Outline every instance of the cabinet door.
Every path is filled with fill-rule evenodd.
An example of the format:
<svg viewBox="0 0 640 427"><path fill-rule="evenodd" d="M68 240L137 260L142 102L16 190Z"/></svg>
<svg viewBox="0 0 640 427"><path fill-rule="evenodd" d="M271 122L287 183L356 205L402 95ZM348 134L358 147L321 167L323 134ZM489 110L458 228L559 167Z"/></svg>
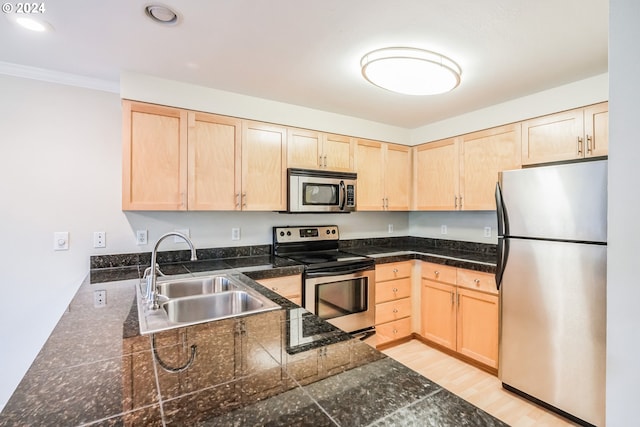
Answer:
<svg viewBox="0 0 640 427"><path fill-rule="evenodd" d="M584 157L585 143L583 138L584 128L583 109L577 109L528 120L522 123L522 165L568 160Z"/></svg>
<svg viewBox="0 0 640 427"><path fill-rule="evenodd" d="M301 305L302 301L301 295L302 293L302 283L301 275L293 275L291 276L279 277L257 280L258 283L286 298L296 304Z"/></svg>
<svg viewBox="0 0 640 427"><path fill-rule="evenodd" d="M240 210L240 150L241 120L234 118L196 112L188 112L188 210Z"/></svg>
<svg viewBox="0 0 640 427"><path fill-rule="evenodd" d="M323 166L330 170L343 171L354 171L354 140L350 137L339 135L326 134L323 138Z"/></svg>
<svg viewBox="0 0 640 427"><path fill-rule="evenodd" d="M357 189L357 210L366 211L376 211L383 210L384 196L383 169L383 156L382 143L376 141L362 140L358 140L356 148L356 171L358 176Z"/></svg>
<svg viewBox="0 0 640 427"><path fill-rule="evenodd" d="M455 298L456 290L455 286L443 284L424 279L422 279L421 300L422 336L434 342L451 349L455 350L456 346L456 313Z"/></svg>
<svg viewBox="0 0 640 427"><path fill-rule="evenodd" d="M187 111L179 109L135 102L124 100L123 105L123 175L122 210L187 210Z"/></svg>
<svg viewBox="0 0 640 427"><path fill-rule="evenodd" d="M317 132L301 129L289 128L287 131L288 140L287 141L287 149L288 167L301 168L318 168L323 166L323 155L321 149L322 145L321 134Z"/></svg>
<svg viewBox="0 0 640 427"><path fill-rule="evenodd" d="M586 151L585 156L590 157L604 156L608 155L608 103L605 102L585 108L584 112L585 122Z"/></svg>
<svg viewBox="0 0 640 427"><path fill-rule="evenodd" d="M258 211L277 211L286 209L286 150L287 152L286 128L257 122L244 121L242 136L242 209Z"/></svg>
<svg viewBox="0 0 640 427"><path fill-rule="evenodd" d="M455 138L417 146L415 155L416 210L456 210L458 206L458 187L459 173L458 150Z"/></svg>
<svg viewBox="0 0 640 427"><path fill-rule="evenodd" d="M387 210L409 211L410 207L411 183L411 149L407 146L392 144L386 144L385 169L384 175L386 204L385 205Z"/></svg>
<svg viewBox="0 0 640 427"><path fill-rule="evenodd" d="M498 357L499 313L498 296L462 288L458 288L457 339L457 351L482 363L494 368L498 368Z"/></svg>
<svg viewBox="0 0 640 427"><path fill-rule="evenodd" d="M495 189L498 178L498 172L511 169L519 169L521 165L521 124L515 124L491 129L466 135L461 137L460 195L459 206L464 210L495 210Z"/></svg>

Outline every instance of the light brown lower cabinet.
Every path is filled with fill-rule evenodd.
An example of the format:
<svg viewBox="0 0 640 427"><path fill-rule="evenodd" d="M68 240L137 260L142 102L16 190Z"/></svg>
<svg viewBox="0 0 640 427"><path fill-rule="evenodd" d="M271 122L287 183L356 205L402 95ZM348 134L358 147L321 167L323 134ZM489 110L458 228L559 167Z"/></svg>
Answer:
<svg viewBox="0 0 640 427"><path fill-rule="evenodd" d="M257 280L258 283L286 298L298 305L302 306L302 282L301 275L293 275L289 276L279 277Z"/></svg>
<svg viewBox="0 0 640 427"><path fill-rule="evenodd" d="M493 275L485 273L428 263L423 263L421 285L421 336L430 341L474 360L496 370L498 366L499 300Z"/></svg>
<svg viewBox="0 0 640 427"><path fill-rule="evenodd" d="M412 311L411 282L412 261L376 265L376 278L375 299L376 303L375 316L376 329L375 340L375 346L385 344L411 336L412 332Z"/></svg>

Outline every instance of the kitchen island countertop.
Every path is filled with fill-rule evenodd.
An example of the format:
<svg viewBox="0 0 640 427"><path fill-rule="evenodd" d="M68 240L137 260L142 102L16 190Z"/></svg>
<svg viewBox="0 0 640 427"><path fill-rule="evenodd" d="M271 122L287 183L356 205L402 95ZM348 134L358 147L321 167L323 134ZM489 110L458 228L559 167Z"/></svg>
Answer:
<svg viewBox="0 0 640 427"><path fill-rule="evenodd" d="M282 306L281 310L190 326L155 334L155 338L138 334L135 286L139 283L139 278L126 278L134 269L123 268L119 277L115 269L95 278L110 279L94 284L87 277L36 359L0 415L0 425L158 425L247 425L340 425L501 426L505 424L429 380L310 314L303 309L254 282L253 286ZM174 274L197 274L192 270L199 267L199 273L233 265L253 278L275 277L301 273L300 266L266 255L221 262L205 261L188 271L176 263ZM321 328L313 341L295 346L293 338L303 325ZM93 295L98 289L107 291L107 307L94 307Z"/></svg>

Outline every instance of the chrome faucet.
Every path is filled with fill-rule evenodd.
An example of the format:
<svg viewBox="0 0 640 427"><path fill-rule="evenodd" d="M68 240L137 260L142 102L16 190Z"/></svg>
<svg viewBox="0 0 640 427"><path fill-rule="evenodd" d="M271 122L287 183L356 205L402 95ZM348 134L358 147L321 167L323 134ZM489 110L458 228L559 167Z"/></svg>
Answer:
<svg viewBox="0 0 640 427"><path fill-rule="evenodd" d="M156 243L152 252L151 261L151 265L149 275L147 278L147 298L151 304L151 309L155 310L159 308L159 301L156 281L158 269L156 263L158 246L164 239L170 236L176 236L181 238L189 245L191 252L191 261L197 261L196 251L192 242L186 235L178 232L168 232L160 237Z"/></svg>

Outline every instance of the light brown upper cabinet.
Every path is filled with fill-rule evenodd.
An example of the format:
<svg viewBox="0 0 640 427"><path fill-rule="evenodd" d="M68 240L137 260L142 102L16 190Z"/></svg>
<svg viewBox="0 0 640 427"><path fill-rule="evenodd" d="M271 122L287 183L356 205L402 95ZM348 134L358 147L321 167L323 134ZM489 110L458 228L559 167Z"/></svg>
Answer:
<svg viewBox="0 0 640 427"><path fill-rule="evenodd" d="M243 121L241 163L242 161L242 190L240 196L242 210L265 211L272 211L285 210L287 200L286 187L287 132L285 127L256 122Z"/></svg>
<svg viewBox="0 0 640 427"><path fill-rule="evenodd" d="M459 138L460 144L460 172L458 208L462 210L496 210L495 191L499 171L517 169L521 168L521 125L517 123L468 134Z"/></svg>
<svg viewBox="0 0 640 427"><path fill-rule="evenodd" d="M286 206L286 160L287 134L284 127L223 116L124 100L123 105L123 210L284 210Z"/></svg>
<svg viewBox="0 0 640 427"><path fill-rule="evenodd" d="M358 178L357 191L357 210L362 211L393 210L406 211L410 210L411 166L411 147L363 139L358 139L356 145L355 161Z"/></svg>
<svg viewBox="0 0 640 427"><path fill-rule="evenodd" d="M204 113L189 111L188 119L188 210L235 210L240 209L241 175L241 137L242 121L235 118Z"/></svg>
<svg viewBox="0 0 640 427"><path fill-rule="evenodd" d="M288 167L316 169L324 169L338 171L353 171L353 159L354 141L351 137L323 133L304 129L288 128Z"/></svg>
<svg viewBox="0 0 640 427"><path fill-rule="evenodd" d="M525 165L577 159L608 155L608 102L585 107L524 121L522 125L522 163Z"/></svg>
<svg viewBox="0 0 640 427"><path fill-rule="evenodd" d="M520 168L520 156L521 128L519 123L476 132L453 138L426 144L416 147L416 167L415 171L416 191L415 197L417 210L495 210L494 193L499 171Z"/></svg>
<svg viewBox="0 0 640 427"><path fill-rule="evenodd" d="M122 210L187 210L187 111L179 109L123 100L123 175Z"/></svg>

